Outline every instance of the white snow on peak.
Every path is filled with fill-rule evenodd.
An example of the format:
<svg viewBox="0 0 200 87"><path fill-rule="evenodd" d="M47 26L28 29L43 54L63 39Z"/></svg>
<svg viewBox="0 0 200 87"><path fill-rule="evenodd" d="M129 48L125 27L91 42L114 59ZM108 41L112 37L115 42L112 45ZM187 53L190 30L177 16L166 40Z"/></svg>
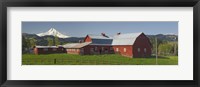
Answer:
<svg viewBox="0 0 200 87"><path fill-rule="evenodd" d="M40 37L49 35L56 36L60 38L69 38L70 36L65 35L57 31L56 29L52 28L50 29L46 32L37 34L39 37L40 35Z"/></svg>

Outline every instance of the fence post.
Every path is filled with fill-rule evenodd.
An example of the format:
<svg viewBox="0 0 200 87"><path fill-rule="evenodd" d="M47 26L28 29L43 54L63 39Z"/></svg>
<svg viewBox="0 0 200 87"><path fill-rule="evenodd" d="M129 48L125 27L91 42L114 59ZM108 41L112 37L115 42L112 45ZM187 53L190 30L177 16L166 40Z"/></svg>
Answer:
<svg viewBox="0 0 200 87"><path fill-rule="evenodd" d="M56 59L54 59L54 64L56 64Z"/></svg>

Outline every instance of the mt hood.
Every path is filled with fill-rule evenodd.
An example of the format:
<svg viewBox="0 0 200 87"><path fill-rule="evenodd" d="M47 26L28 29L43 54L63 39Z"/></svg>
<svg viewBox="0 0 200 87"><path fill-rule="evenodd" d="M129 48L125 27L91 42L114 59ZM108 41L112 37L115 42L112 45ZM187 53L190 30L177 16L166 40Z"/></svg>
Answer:
<svg viewBox="0 0 200 87"><path fill-rule="evenodd" d="M52 28L46 32L37 34L35 34L41 37L44 36L50 36L48 35L56 36L60 38L69 38L71 36L67 36L57 31L56 29Z"/></svg>

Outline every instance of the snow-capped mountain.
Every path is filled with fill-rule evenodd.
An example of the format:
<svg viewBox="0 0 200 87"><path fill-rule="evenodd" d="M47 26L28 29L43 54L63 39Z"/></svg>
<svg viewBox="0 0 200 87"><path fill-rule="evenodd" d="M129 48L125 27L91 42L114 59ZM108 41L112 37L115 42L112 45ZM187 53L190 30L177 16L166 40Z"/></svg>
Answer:
<svg viewBox="0 0 200 87"><path fill-rule="evenodd" d="M36 35L40 36L40 37L49 35L56 36L60 38L69 38L70 36L65 35L57 31L56 29L52 28L46 32L37 34Z"/></svg>

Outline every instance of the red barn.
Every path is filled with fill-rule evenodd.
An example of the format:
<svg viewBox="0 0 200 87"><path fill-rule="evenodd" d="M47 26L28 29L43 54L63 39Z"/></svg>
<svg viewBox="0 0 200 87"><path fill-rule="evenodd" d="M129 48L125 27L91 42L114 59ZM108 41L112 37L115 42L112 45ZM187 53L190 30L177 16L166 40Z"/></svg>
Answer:
<svg viewBox="0 0 200 87"><path fill-rule="evenodd" d="M90 34L85 37L84 42L91 42L91 44L90 44L87 46L86 46L84 50L85 50L85 54L107 54L114 53L114 51L112 45L112 41L113 39L107 36L107 35L103 33L100 35L92 35Z"/></svg>
<svg viewBox="0 0 200 87"><path fill-rule="evenodd" d="M84 42L74 43L66 44L62 46L35 46L34 51L35 54L41 54L58 53L77 54L85 55L100 54L109 54L116 53L121 55L124 56L132 58L135 57L150 57L151 55L151 49L152 47L149 39L145 34L141 32L142 33L135 33L121 34L119 33L112 38L103 33L100 35L90 35L92 34L87 35L84 39Z"/></svg>
<svg viewBox="0 0 200 87"><path fill-rule="evenodd" d="M114 36L113 40L112 45L114 49L114 52L117 53L121 54L123 56L132 57L130 58L135 57L150 57L151 55L151 47L152 49L151 44L149 38L147 37L146 36L144 33L135 33L121 34L119 33L118 35Z"/></svg>
<svg viewBox="0 0 200 87"><path fill-rule="evenodd" d="M45 54L58 53L64 53L65 51L65 49L61 46L34 46L34 54Z"/></svg>

